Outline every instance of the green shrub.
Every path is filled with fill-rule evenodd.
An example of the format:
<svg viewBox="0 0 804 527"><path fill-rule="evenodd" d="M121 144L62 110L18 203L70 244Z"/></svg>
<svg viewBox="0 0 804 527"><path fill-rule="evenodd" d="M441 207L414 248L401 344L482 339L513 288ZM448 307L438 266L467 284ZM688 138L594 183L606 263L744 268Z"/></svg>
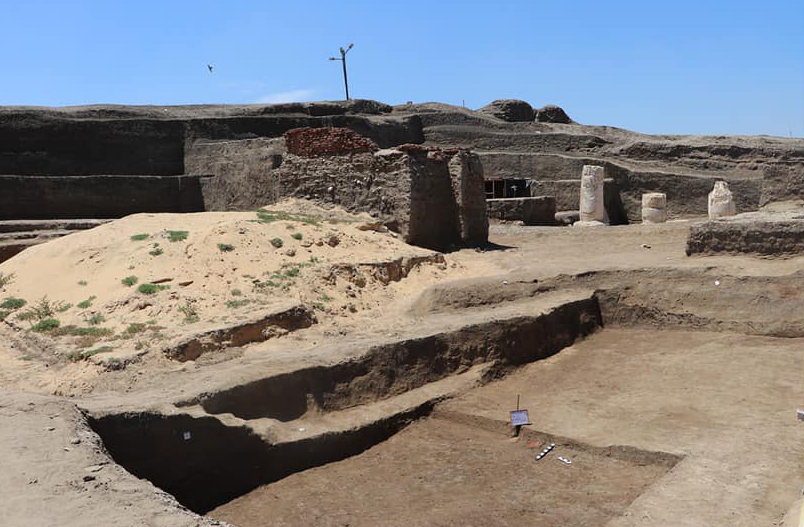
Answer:
<svg viewBox="0 0 804 527"><path fill-rule="evenodd" d="M302 240L303 238L303 237L302 233L300 233L296 232L291 235L291 237L297 240Z"/></svg>
<svg viewBox="0 0 804 527"><path fill-rule="evenodd" d="M36 325L32 326L32 330L38 332L43 332L50 331L59 327L60 323L57 319L51 318L41 319Z"/></svg>
<svg viewBox="0 0 804 527"><path fill-rule="evenodd" d="M171 287L168 285L144 283L137 288L138 292L142 293L147 295L154 294L159 291L168 289Z"/></svg>
<svg viewBox="0 0 804 527"><path fill-rule="evenodd" d="M283 211L258 210L256 212L259 222L264 223L269 223L280 220L289 221L297 221L310 224L317 224L318 220L316 218L291 214Z"/></svg>
<svg viewBox="0 0 804 527"><path fill-rule="evenodd" d="M163 254L164 251L160 248L159 247L155 247L153 250L149 251L149 255L154 256L158 256L162 254Z"/></svg>
<svg viewBox="0 0 804 527"><path fill-rule="evenodd" d="M130 287L134 285L138 282L138 278L137 277L132 275L124 278L121 281L122 284L127 286Z"/></svg>
<svg viewBox="0 0 804 527"><path fill-rule="evenodd" d="M85 309L89 308L92 304L92 303L96 298L96 296L92 295L87 299L76 304L77 307L81 309Z"/></svg>
<svg viewBox="0 0 804 527"><path fill-rule="evenodd" d="M234 296L240 296L242 295L242 291L239 289L232 289L231 291L231 295Z"/></svg>
<svg viewBox="0 0 804 527"><path fill-rule="evenodd" d="M183 322L187 324L198 322L200 319L198 315L195 307L188 300L184 305L179 307L179 311L183 313L185 317Z"/></svg>
<svg viewBox="0 0 804 527"><path fill-rule="evenodd" d="M87 319L87 323L91 325L98 325L103 322L105 321L105 317L100 313L96 313Z"/></svg>
<svg viewBox="0 0 804 527"><path fill-rule="evenodd" d="M289 277L297 277L300 273L300 269L297 267L290 267L284 270L284 276Z"/></svg>
<svg viewBox="0 0 804 527"><path fill-rule="evenodd" d="M124 331L124 333L131 335L143 332L146 328L146 324L140 323L131 323Z"/></svg>
<svg viewBox="0 0 804 527"><path fill-rule="evenodd" d="M107 345L108 346L103 346L93 349L84 351L81 353L84 358L88 358L99 353L111 351L115 348Z"/></svg>
<svg viewBox="0 0 804 527"><path fill-rule="evenodd" d="M63 303L58 306L56 310L57 312L62 313L70 309L73 305L70 303Z"/></svg>
<svg viewBox="0 0 804 527"><path fill-rule="evenodd" d="M79 285L84 286L88 285L88 282L85 280L81 280L77 282L78 284Z"/></svg>
<svg viewBox="0 0 804 527"><path fill-rule="evenodd" d="M167 231L169 241L174 242L183 241L187 239L189 232L187 231Z"/></svg>
<svg viewBox="0 0 804 527"><path fill-rule="evenodd" d="M220 251L223 252L229 252L234 250L234 246L229 244L227 244L219 243L217 246Z"/></svg>
<svg viewBox="0 0 804 527"><path fill-rule="evenodd" d="M229 300L226 304L228 308L238 308L246 305L250 303L251 302L247 299L240 299L236 300Z"/></svg>
<svg viewBox="0 0 804 527"><path fill-rule="evenodd" d="M111 351L115 348L111 346L102 346L97 348L88 350L76 350L71 352L66 355L66 358L72 362L77 362L88 358L99 353Z"/></svg>
<svg viewBox="0 0 804 527"><path fill-rule="evenodd" d="M114 334L113 330L109 328L93 327L82 327L71 325L61 327L54 331L54 335L62 336L61 335L98 337L109 336Z"/></svg>
<svg viewBox="0 0 804 527"><path fill-rule="evenodd" d="M131 242L132 241L141 241L147 239L150 235L143 233L139 234L137 234L130 237Z"/></svg>
<svg viewBox="0 0 804 527"><path fill-rule="evenodd" d="M280 237L276 237L272 239L271 238L270 243L276 248L281 248L283 245L283 241Z"/></svg>
<svg viewBox="0 0 804 527"><path fill-rule="evenodd" d="M41 321L52 317L57 309L58 309L63 305L59 302L50 302L46 296L24 311L20 312L16 317L20 320L36 320Z"/></svg>
<svg viewBox="0 0 804 527"><path fill-rule="evenodd" d="M0 304L0 308L8 309L11 310L15 310L20 308L27 304L26 300L20 298L12 297L8 297Z"/></svg>

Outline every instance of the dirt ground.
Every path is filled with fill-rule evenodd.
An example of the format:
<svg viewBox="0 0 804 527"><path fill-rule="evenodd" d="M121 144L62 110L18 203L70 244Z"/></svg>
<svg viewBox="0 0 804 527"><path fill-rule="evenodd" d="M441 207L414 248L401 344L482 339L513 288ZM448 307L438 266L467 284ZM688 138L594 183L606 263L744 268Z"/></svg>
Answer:
<svg viewBox="0 0 804 527"><path fill-rule="evenodd" d="M640 525L769 525L778 523L797 494L804 464L800 453L804 431L793 417L799 400L804 339L780 339L720 333L606 329L546 360L536 362L505 378L442 404L435 417L417 424L360 456L300 473L261 488L211 512L210 516L245 526L263 525L268 516L272 525ZM512 444L501 427L491 431L476 426L477 420L503 423L519 395L537 433ZM609 445L627 445L641 450L642 456L634 460L613 458ZM556 441L557 449L537 463L532 457L549 441ZM540 447L528 448L526 438L539 438ZM570 458L572 465L560 463L558 456ZM463 416L463 422L455 422L453 415Z"/></svg>
<svg viewBox="0 0 804 527"><path fill-rule="evenodd" d="M180 364L163 357L159 338L133 355L139 358L116 370L93 360L67 360L62 356L79 347L71 338L38 348L27 339L26 323L11 316L0 327L0 445L17 456L0 480L10 507L1 510L0 525L89 525L89 510L101 521L191 526L195 520L164 497L153 502L154 488L119 468L99 470L109 479L84 481L85 469L105 459L101 446L69 443L81 416L77 409L123 404L143 407L180 399L185 391L239 383L265 370L314 365L328 351L408 336L430 328L437 319L410 312L427 288L480 280L502 290L520 278L526 281L597 270L681 269L711 275L784 277L804 268L804 256L781 259L734 256L688 257L683 253L690 221L602 228L491 226L491 251L462 250L444 255L444 264L425 264L397 282L370 281L359 293L360 307L352 313L347 304L356 303L344 281L322 289L327 268L338 263L361 264L420 252L385 233L358 230L354 223L322 224L320 233L302 221L289 230L282 222L252 223L253 213L240 217L211 214L196 226L165 222L170 215L139 215L32 249L0 265L0 272L16 274L16 280L0 292L0 301L12 295L34 302L42 296L74 304L95 295L91 307L65 309L61 323L85 328L97 310L118 337L132 324L165 318L164 342L203 325L232 322L250 309L267 309L275 299L322 303L312 327ZM434 418L417 423L359 456L292 475L222 507L215 513L240 525L360 524L677 525L769 525L782 520L802 485L801 426L795 419L795 408L801 405L802 340L695 331L665 331L607 328L572 347L441 405ZM518 393L531 413L533 438L555 437L574 464L535 463L526 442L508 443L504 423ZM316 257L323 267L304 267L292 286L275 295L253 292L253 282L298 257ZM298 247L294 257L261 242L278 235L273 229L302 233L302 240L319 240L337 229L342 244ZM128 310L141 298L119 281L132 273L142 282L173 278L144 310L162 310L154 314ZM676 464L607 456L608 446L681 458ZM95 258L72 252L80 237L103 249ZM190 230L187 241L171 242L160 237L166 229ZM201 321L185 324L182 305L195 305ZM128 346L140 340L122 338L92 345ZM271 506L248 504L251 496L270 496ZM48 421L55 415L70 416L51 433ZM469 317L458 311L443 316L451 325ZM257 236L251 244L228 241L227 236ZM254 301L239 308L223 307L238 297ZM232 243L234 254L217 249L217 243ZM150 235L146 241L129 240L138 232ZM446 418L446 414L468 416L469 422ZM155 242L165 253L149 256ZM49 511L39 510L36 503L49 503ZM541 470L534 487L530 476Z"/></svg>
<svg viewBox="0 0 804 527"><path fill-rule="evenodd" d="M244 527L265 526L265 519L278 526L434 525L439 526L481 525L599 526L624 510L629 503L669 470L675 460L665 459L645 462L649 457L634 460L612 449L596 449L557 439L556 449L537 462L534 457L549 443L547 436L524 435L514 443L500 430L492 431L439 416L413 424L392 438L353 458L299 473L273 484L262 487L211 512L207 515ZM565 465L557 457L569 458L573 465ZM347 485L333 484L338 481L351 483Z"/></svg>

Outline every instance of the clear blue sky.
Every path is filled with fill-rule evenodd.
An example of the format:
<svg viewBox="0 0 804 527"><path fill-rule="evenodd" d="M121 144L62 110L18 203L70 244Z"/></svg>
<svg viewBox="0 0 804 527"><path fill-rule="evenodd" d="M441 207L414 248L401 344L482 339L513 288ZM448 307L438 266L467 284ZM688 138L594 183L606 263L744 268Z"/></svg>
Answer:
<svg viewBox="0 0 804 527"><path fill-rule="evenodd" d="M356 45L348 56L351 96L393 103L438 101L478 108L497 98L523 98L535 106L560 104L577 122L617 126L648 133L752 134L804 136L804 4L803 0L543 1L490 2L352 1L337 2L204 0L68 1L0 0L0 105L61 105L100 103L151 104L234 103L343 99L341 64L325 60L351 41Z"/></svg>

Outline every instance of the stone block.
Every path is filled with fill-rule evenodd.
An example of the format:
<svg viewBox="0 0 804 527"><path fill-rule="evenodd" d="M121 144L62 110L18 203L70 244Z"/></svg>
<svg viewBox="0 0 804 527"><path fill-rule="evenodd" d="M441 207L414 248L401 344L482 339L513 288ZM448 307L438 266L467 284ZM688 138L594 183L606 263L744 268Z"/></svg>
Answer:
<svg viewBox="0 0 804 527"><path fill-rule="evenodd" d="M642 195L642 208L666 209L666 194L662 193L653 192L651 193L646 193Z"/></svg>
<svg viewBox="0 0 804 527"><path fill-rule="evenodd" d="M732 216L736 214L736 205L732 193L729 189L728 183L724 181L716 181L713 189L708 196L708 213L709 219L716 219L722 217Z"/></svg>
<svg viewBox="0 0 804 527"><path fill-rule="evenodd" d="M582 170L581 181L580 206L580 218L581 222L605 222L605 209L603 189L604 169L602 166L589 165L584 165Z"/></svg>
<svg viewBox="0 0 804 527"><path fill-rule="evenodd" d="M666 209L662 208L642 207L642 223L663 223L667 221L667 216Z"/></svg>

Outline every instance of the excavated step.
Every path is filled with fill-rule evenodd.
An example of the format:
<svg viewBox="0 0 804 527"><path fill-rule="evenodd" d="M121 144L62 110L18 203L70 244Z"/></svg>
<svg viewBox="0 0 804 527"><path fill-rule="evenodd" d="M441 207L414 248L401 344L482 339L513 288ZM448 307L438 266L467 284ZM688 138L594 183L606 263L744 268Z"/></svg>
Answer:
<svg viewBox="0 0 804 527"><path fill-rule="evenodd" d="M289 423L278 423L271 419L242 420L230 415L210 416L200 407L187 408L180 412L146 412L104 415L90 418L90 425L102 438L113 458L135 476L146 479L175 496L182 504L199 513L204 513L263 484L273 482L296 472L353 456L389 438L412 421L428 415L438 402L477 385L485 371L486 366L479 366L463 374L429 384L391 399L357 407L319 417L309 417Z"/></svg>
<svg viewBox="0 0 804 527"><path fill-rule="evenodd" d="M108 219L72 219L32 220L0 220L0 233L22 232L29 231L54 231L61 230L66 231L85 230L113 221Z"/></svg>
<svg viewBox="0 0 804 527"><path fill-rule="evenodd" d="M312 467L353 456L390 437L413 420L429 415L436 403L522 365L552 355L602 326L598 304L590 290L553 295L554 297L444 318L404 339L375 345L361 352L350 346L352 355L310 366L303 366L262 376L255 364L243 365L252 376L227 387L211 387L207 376L203 384L182 383L175 404L163 393L150 409L143 410L143 399L136 397L81 402L91 417L90 422L116 461L138 477L147 478L197 512L206 512L263 484ZM236 378L238 371L231 370L228 375Z"/></svg>

